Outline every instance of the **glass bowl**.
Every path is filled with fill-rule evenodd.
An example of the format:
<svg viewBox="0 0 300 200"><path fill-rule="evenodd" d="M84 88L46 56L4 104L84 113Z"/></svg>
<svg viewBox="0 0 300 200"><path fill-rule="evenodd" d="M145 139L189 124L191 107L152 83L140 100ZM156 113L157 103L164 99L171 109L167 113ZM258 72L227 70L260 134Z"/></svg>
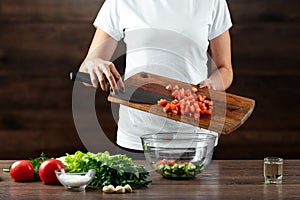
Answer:
<svg viewBox="0 0 300 200"><path fill-rule="evenodd" d="M61 184L68 190L73 191L84 191L87 185L89 185L93 179L96 173L96 170L92 169L91 168L88 172L78 173L68 173L63 170L61 171L55 171L56 176Z"/></svg>
<svg viewBox="0 0 300 200"><path fill-rule="evenodd" d="M148 134L141 137L144 153L147 161L155 171L162 175L163 177L171 179L181 179L192 178L196 176L202 172L209 164L212 158L215 143L217 136L205 133L158 133L154 134Z"/></svg>

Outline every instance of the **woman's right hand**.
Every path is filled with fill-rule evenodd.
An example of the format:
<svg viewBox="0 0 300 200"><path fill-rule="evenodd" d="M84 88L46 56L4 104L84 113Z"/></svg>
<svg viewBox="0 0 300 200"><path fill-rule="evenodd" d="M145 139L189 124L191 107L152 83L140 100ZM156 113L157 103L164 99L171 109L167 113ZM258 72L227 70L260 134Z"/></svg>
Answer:
<svg viewBox="0 0 300 200"><path fill-rule="evenodd" d="M100 86L102 90L107 91L108 89L107 80L109 83L112 91L115 93L118 91L124 91L124 84L121 76L112 62L104 60L100 58L89 58L84 61L81 68L83 72L84 71L90 74L90 76L93 87L97 89Z"/></svg>

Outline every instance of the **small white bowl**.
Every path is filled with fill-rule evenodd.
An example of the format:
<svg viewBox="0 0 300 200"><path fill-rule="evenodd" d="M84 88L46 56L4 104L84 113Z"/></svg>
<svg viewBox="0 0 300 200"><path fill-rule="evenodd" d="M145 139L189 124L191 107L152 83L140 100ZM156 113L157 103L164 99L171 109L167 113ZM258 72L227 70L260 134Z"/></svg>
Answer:
<svg viewBox="0 0 300 200"><path fill-rule="evenodd" d="M96 173L96 170L92 169L91 168L88 172L78 173L66 173L64 170L60 171L55 171L56 176L61 184L68 190L71 191L84 191L87 185L89 185L93 179Z"/></svg>

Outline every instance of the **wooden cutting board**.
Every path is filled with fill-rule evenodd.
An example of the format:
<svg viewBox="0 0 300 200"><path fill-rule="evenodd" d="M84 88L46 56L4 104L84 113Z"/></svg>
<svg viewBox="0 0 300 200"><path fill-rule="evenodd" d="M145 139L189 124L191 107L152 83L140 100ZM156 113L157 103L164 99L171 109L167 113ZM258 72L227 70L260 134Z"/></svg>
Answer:
<svg viewBox="0 0 300 200"><path fill-rule="evenodd" d="M161 106L150 104L132 102L109 95L108 97L108 101L120 104L157 115L162 116L178 121L196 126L226 135L230 134L244 123L250 117L255 105L255 101L251 99L220 91L210 90L205 87L203 88L199 88L197 93L211 98L214 104L212 115L201 115L199 119L194 119L193 117L177 115L170 113L165 113ZM185 88L190 88L195 85L153 74L143 72L135 75L125 80L125 85L137 87L150 92L160 94L167 96L171 94L169 91L165 89L165 86L169 84Z"/></svg>

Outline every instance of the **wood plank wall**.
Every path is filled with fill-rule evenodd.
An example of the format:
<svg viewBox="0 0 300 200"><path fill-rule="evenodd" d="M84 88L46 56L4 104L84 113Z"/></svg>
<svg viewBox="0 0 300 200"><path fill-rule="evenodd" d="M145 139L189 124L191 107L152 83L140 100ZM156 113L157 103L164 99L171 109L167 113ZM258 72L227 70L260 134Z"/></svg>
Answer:
<svg viewBox="0 0 300 200"><path fill-rule="evenodd" d="M95 29L91 24L104 0L63 0L59 1L43 0L0 0L0 7L0 139L1 143L0 152L0 159L14 159L38 156L42 151L52 156L60 156L67 152L71 153L77 150L86 150L77 135L72 116L72 83L68 81L68 72L77 69L86 53ZM263 0L228 0L234 25L231 30L233 59L235 78L234 82L229 92L254 98L257 103L254 113L245 125L229 136L222 136L216 152L216 158L223 159L250 158L262 158L266 156L281 156L285 158L299 158L300 154L299 141L300 137L299 114L299 106L300 98L298 89L300 72L299 43L300 28L299 23L299 0L275 0L271 1ZM114 140L115 123L110 110L110 104L105 101L103 93L98 92L96 96L96 104L101 125L110 139ZM122 58L117 62L122 65Z"/></svg>
<svg viewBox="0 0 300 200"><path fill-rule="evenodd" d="M290 0L286 1L280 0L269 1L265 0L258 1L236 0L229 0L228 3L232 12L233 21L235 25L231 31L232 35L233 67L234 65L235 79L233 85L228 91L234 93L244 95L252 98L256 100L256 107L254 112L250 119L239 129L233 134L228 137L221 137L220 143L218 151L221 158L262 158L265 156L281 156L291 158L300 158L300 152L299 143L300 123L299 104L300 100L299 89L300 67L299 48L300 42L299 38L300 32L299 0Z"/></svg>

